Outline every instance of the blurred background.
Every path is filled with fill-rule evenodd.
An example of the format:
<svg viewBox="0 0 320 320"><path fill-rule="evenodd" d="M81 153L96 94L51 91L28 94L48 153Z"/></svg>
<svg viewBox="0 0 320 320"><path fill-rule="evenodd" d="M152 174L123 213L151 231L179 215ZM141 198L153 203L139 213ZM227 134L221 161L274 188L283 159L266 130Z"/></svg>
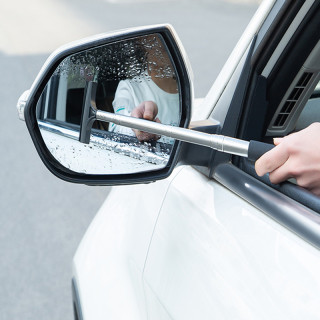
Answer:
<svg viewBox="0 0 320 320"><path fill-rule="evenodd" d="M0 198L0 319L34 319L73 319L71 292L71 274L72 258L85 231L110 190L108 187L90 187L71 184L57 179L45 168L36 152L24 122L18 120L16 103L23 91L29 88L49 54L59 46L71 41L88 36L118 29L151 24L164 23L171 23L180 37L190 59L194 74L195 97L204 97L213 83L219 72L261 1L255 0L69 0L0 0L0 95L1 99L0 128L0 179L1 183Z"/></svg>

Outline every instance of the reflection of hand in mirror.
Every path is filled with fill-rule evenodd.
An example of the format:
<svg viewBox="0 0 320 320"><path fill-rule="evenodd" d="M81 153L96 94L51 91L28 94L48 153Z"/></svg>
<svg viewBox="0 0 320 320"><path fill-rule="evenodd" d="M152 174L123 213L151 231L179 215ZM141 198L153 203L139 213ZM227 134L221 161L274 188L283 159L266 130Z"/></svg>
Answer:
<svg viewBox="0 0 320 320"><path fill-rule="evenodd" d="M119 81L113 102L114 113L123 115L131 116L158 122L169 125L178 126L180 121L180 110L178 86L174 67L166 50L160 39L150 35L150 37L145 38L146 42L142 50L145 52L146 62L137 73L134 77ZM129 135L135 134L140 141L145 141L159 139L160 142L173 143L173 139L162 136L160 139L157 135L147 133L111 124L109 130L113 132Z"/></svg>
<svg viewBox="0 0 320 320"><path fill-rule="evenodd" d="M158 113L158 108L155 102L151 101L144 101L138 106L133 109L130 116L143 119L153 121L160 123L160 119L156 117ZM144 142L144 141L157 140L161 137L157 135L139 130L133 129L134 132L139 141Z"/></svg>

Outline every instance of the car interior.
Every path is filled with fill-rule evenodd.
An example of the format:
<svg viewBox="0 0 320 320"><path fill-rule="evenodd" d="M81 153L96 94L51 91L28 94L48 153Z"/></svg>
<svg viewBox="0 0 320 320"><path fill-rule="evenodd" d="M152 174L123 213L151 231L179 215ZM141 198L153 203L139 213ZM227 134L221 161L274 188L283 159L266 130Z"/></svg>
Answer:
<svg viewBox="0 0 320 320"><path fill-rule="evenodd" d="M303 21L299 21L297 12L304 9L301 4L290 2L279 14L279 25L268 31L263 40L259 43L252 56L250 73L251 85L247 90L243 110L243 114L237 132L238 137L248 140L256 140L271 143L274 137L282 137L305 128L312 123L320 120L320 100L319 96L320 82L320 51L319 26L320 16L319 3L314 4ZM296 185L293 180L277 185L272 185L267 177L260 178L255 173L254 164L246 159L238 159L234 162L243 170L251 175L315 211L320 213L320 199L308 191ZM298 28L292 28L292 24L299 24Z"/></svg>

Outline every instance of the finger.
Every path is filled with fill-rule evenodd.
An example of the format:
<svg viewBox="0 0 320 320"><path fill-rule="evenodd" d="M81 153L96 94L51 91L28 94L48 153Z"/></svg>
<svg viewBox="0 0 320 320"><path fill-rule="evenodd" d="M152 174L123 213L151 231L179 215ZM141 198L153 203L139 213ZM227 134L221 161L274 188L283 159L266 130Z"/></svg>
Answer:
<svg viewBox="0 0 320 320"><path fill-rule="evenodd" d="M144 106L145 105L141 104L140 105L134 108L131 113L131 116L137 118L143 118L144 110Z"/></svg>
<svg viewBox="0 0 320 320"><path fill-rule="evenodd" d="M269 176L270 182L274 184L278 184L289 179L294 177L293 173L292 175L292 170L290 162L290 160L289 159L286 163L274 170L275 171L270 172Z"/></svg>
<svg viewBox="0 0 320 320"><path fill-rule="evenodd" d="M281 166L288 160L289 156L287 149L280 144L268 152L266 153L256 161L255 165L255 169L258 175L262 176L269 172L273 172L273 171Z"/></svg>
<svg viewBox="0 0 320 320"><path fill-rule="evenodd" d="M143 118L147 120L154 120L154 119L158 113L158 108L156 104L152 101L145 101L144 104L144 109Z"/></svg>
<svg viewBox="0 0 320 320"><path fill-rule="evenodd" d="M136 132L136 136L140 142L144 142L152 140L157 140L161 137L155 134L148 133L143 131L138 131L140 132Z"/></svg>
<svg viewBox="0 0 320 320"><path fill-rule="evenodd" d="M295 175L296 180L298 185L309 190L320 188L319 182L320 180L319 172L315 172L315 171L311 169L312 170L308 171L297 172L297 175Z"/></svg>
<svg viewBox="0 0 320 320"><path fill-rule="evenodd" d="M142 131L138 130L134 130L136 136L139 141L141 142L145 141L145 137L146 133Z"/></svg>
<svg viewBox="0 0 320 320"><path fill-rule="evenodd" d="M319 197L320 197L320 188L318 187L314 187L316 188L312 188L308 189L308 190Z"/></svg>

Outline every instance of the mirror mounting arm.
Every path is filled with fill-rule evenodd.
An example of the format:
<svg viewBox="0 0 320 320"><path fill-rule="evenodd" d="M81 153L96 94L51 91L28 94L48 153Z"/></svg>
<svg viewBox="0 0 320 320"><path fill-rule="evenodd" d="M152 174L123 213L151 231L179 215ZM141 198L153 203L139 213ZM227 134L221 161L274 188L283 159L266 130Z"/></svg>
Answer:
<svg viewBox="0 0 320 320"><path fill-rule="evenodd" d="M96 98L97 82L91 81L90 81L86 83L84 98L82 110L82 114L80 126L80 132L79 141L86 144L89 144L92 126L96 118L97 107L96 106Z"/></svg>

